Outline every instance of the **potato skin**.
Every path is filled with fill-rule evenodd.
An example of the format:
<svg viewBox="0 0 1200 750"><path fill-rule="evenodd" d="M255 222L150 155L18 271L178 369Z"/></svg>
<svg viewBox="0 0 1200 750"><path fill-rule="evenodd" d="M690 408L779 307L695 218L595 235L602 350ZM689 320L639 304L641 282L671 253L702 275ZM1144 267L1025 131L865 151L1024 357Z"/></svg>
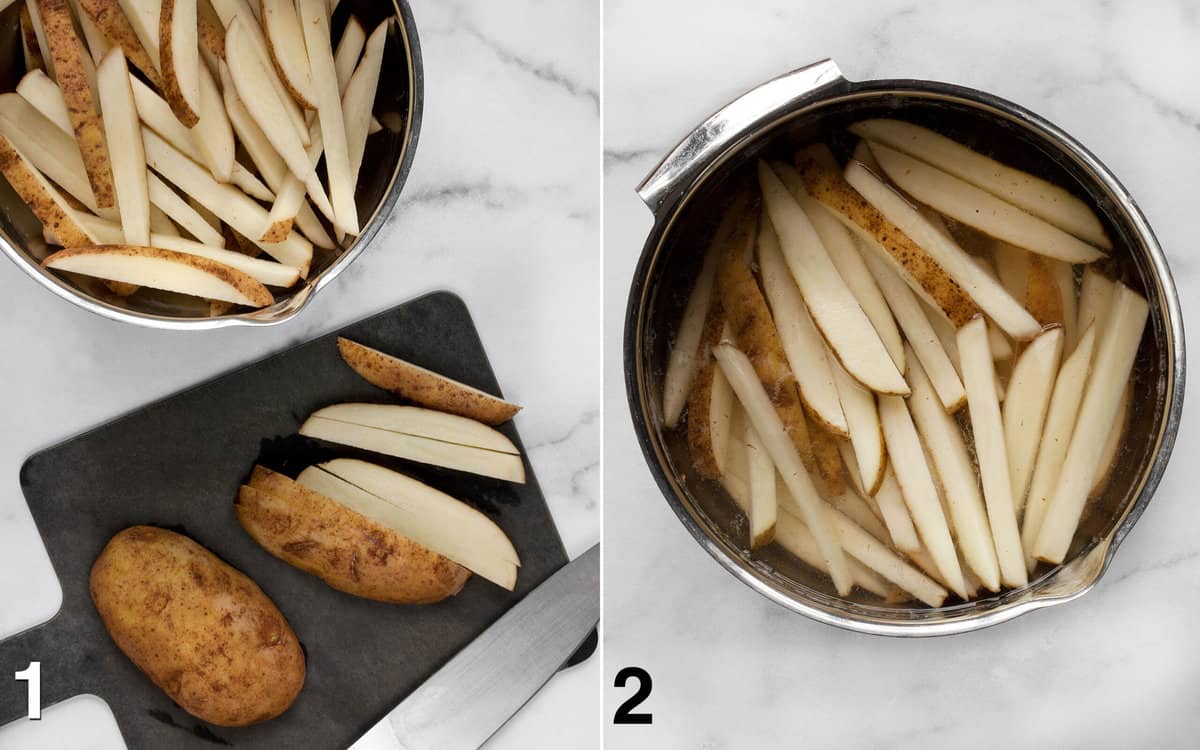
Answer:
<svg viewBox="0 0 1200 750"><path fill-rule="evenodd" d="M520 411L521 407L405 361L340 336L338 342L339 351L344 361L364 379L374 385L428 408L466 417L494 426L510 420Z"/></svg>
<svg viewBox="0 0 1200 750"><path fill-rule="evenodd" d="M95 607L114 642L148 677L185 711L213 725L244 726L265 721L281 714L291 706L304 684L306 669L304 651L287 621L267 595L250 579L186 536L159 528L135 525L114 535L92 567L89 586Z"/></svg>
<svg viewBox="0 0 1200 750"><path fill-rule="evenodd" d="M438 602L459 593L471 574L467 569L403 536L397 532L287 478L260 466L255 468L250 484L240 489L235 508L240 523L250 536L274 556L321 579L331 587L348 594L382 602L400 604L425 604Z"/></svg>

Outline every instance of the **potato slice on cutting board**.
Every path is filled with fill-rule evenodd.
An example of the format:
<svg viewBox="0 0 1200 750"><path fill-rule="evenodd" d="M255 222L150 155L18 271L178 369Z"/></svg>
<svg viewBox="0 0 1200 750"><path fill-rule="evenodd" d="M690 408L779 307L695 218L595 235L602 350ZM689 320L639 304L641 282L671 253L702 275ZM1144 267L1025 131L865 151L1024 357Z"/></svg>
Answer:
<svg viewBox="0 0 1200 750"><path fill-rule="evenodd" d="M513 544L499 526L473 507L405 475L366 462L350 459L336 459L326 463L308 467L297 478L298 483L336 501L357 513L393 529L404 536L510 591L514 589L520 561Z"/></svg>
<svg viewBox="0 0 1200 750"><path fill-rule="evenodd" d="M878 143L871 143L871 149L886 174L897 186L916 200L949 217L997 238L1041 255L1073 263L1090 263L1106 257L1099 249L1037 217L969 183L924 162Z"/></svg>
<svg viewBox="0 0 1200 750"><path fill-rule="evenodd" d="M1041 329L1037 322L1007 290L956 243L944 229L933 222L895 190L859 164L851 163L847 168L845 178L852 186L878 209L880 213L922 248L974 300L975 304L1009 335L1018 340L1032 339Z"/></svg>
<svg viewBox="0 0 1200 750"><path fill-rule="evenodd" d="M783 254L813 318L834 353L850 375L874 391L907 396L909 390L878 334L836 269L808 217L773 171L761 161L758 165L759 184L763 192L765 211L778 236Z"/></svg>
<svg viewBox="0 0 1200 750"><path fill-rule="evenodd" d="M1096 214L1084 202L1060 187L1024 172L1007 166L927 128L897 120L879 119L862 121L851 126L850 130L861 137L901 151L949 173L998 197L1100 248L1111 249L1111 244Z"/></svg>
<svg viewBox="0 0 1200 750"><path fill-rule="evenodd" d="M844 224L862 240L868 252L874 252L887 262L924 301L947 317L954 326L961 325L979 313L979 308L966 292L925 250L890 221L870 202L844 179L840 172L825 167L806 150L796 153L796 165L809 193L829 209ZM859 165L859 169L868 171L866 167Z"/></svg>
<svg viewBox="0 0 1200 750"><path fill-rule="evenodd" d="M157 248L125 245L105 245L62 250L47 257L42 264L45 268L81 274L103 279L262 308L273 303L274 299L262 283L242 272L207 258Z"/></svg>
<svg viewBox="0 0 1200 750"><path fill-rule="evenodd" d="M1051 494L1055 488L1070 441L1089 374L1097 337L1097 329L1094 325L1088 327L1075 350L1065 359L1055 381L1041 436L1041 444L1037 452L1035 466L1029 488L1021 531L1027 568L1031 573L1036 566L1033 550Z"/></svg>
<svg viewBox="0 0 1200 750"><path fill-rule="evenodd" d="M956 420L945 411L928 376L917 357L910 361L907 377L914 391L909 401L909 408L944 491L958 546L968 568L978 576L984 586L992 592L1000 589L999 570L993 538L977 476L966 442Z"/></svg>
<svg viewBox="0 0 1200 750"><path fill-rule="evenodd" d="M472 419L494 426L510 421L522 407L414 364L339 336L338 347L343 360L362 377L372 384L426 407Z"/></svg>
<svg viewBox="0 0 1200 750"><path fill-rule="evenodd" d="M403 604L433 603L459 593L471 574L466 568L404 536L402 532L368 517L263 466L255 466L249 483L240 488L234 508L239 522L249 535L273 556L320 578L331 587L349 594L383 602Z"/></svg>
<svg viewBox="0 0 1200 750"><path fill-rule="evenodd" d="M1099 463L1128 382L1142 337L1149 309L1146 299L1123 284L1117 283L1112 306L1099 341L1094 363L1056 487L1049 502L1033 551L1037 558L1056 564L1063 561L1080 519L1083 508L1097 475L1102 469Z"/></svg>
<svg viewBox="0 0 1200 750"><path fill-rule="evenodd" d="M1014 506L1011 476L999 403L996 398L994 369L988 344L985 321L980 317L960 329L957 338L968 402L968 409L990 527L995 545L1002 583L1013 588L1024 587L1028 582Z"/></svg>
<svg viewBox="0 0 1200 750"><path fill-rule="evenodd" d="M1043 428L1061 359L1063 344L1062 329L1056 327L1046 331L1028 345L1017 360L1010 378L1002 411L1006 448L1010 469L1014 511L1017 517L1021 517L1038 453L1043 442Z"/></svg>
<svg viewBox="0 0 1200 750"><path fill-rule="evenodd" d="M524 484L525 471L522 459L515 446L502 434L483 424L466 418L417 407L376 404L341 404L324 408L313 413L298 431L303 435L424 463Z"/></svg>

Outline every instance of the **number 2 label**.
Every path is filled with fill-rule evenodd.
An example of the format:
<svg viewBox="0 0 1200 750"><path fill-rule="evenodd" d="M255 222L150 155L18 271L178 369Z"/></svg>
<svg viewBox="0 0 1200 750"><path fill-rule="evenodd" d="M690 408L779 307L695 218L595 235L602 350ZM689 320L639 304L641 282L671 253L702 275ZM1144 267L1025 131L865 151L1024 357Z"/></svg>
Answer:
<svg viewBox="0 0 1200 750"><path fill-rule="evenodd" d="M632 710L636 708L650 695L652 688L652 680L650 675L644 668L629 666L619 670L614 681L614 688L624 688L630 679L636 680L638 687L632 696L619 706L615 713L613 720L613 724L623 724L646 725L653 724L653 713L636 713Z"/></svg>
<svg viewBox="0 0 1200 750"><path fill-rule="evenodd" d="M40 687L40 661L32 661L26 669L15 672L14 677L17 681L27 681L27 715L30 720L41 720Z"/></svg>

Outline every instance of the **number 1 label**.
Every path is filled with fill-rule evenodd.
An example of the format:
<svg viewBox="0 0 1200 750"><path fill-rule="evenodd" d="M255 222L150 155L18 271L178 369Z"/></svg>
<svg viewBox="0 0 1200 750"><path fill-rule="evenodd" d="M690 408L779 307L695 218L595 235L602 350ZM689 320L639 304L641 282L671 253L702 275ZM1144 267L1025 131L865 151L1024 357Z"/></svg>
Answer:
<svg viewBox="0 0 1200 750"><path fill-rule="evenodd" d="M40 661L31 661L27 669L14 673L15 680L27 682L27 712L29 720L41 720L40 689Z"/></svg>

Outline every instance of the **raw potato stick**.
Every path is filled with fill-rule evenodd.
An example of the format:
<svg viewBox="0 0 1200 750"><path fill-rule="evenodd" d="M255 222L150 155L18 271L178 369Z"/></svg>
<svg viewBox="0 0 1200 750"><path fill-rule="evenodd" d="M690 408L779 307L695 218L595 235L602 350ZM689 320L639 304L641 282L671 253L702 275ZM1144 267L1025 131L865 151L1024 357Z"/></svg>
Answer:
<svg viewBox="0 0 1200 750"><path fill-rule="evenodd" d="M259 7L263 33L274 65L280 79L293 97L305 109L316 109L311 77L303 33L294 0L260 0Z"/></svg>
<svg viewBox="0 0 1200 750"><path fill-rule="evenodd" d="M896 548L907 553L915 551L922 547L905 502L901 488L892 469L888 467L879 489L874 496L892 541Z"/></svg>
<svg viewBox="0 0 1200 750"><path fill-rule="evenodd" d="M841 456L837 446L838 438L817 426L813 425L810 420L808 430L819 485L824 497L835 497L841 495L846 491L845 478L843 474Z"/></svg>
<svg viewBox="0 0 1200 750"><path fill-rule="evenodd" d="M828 574L828 570L821 555L815 539L800 519L795 517L789 512L779 513L775 541L805 563L823 573ZM885 599L892 595L892 589L888 582L852 557L847 562L855 585L881 598Z"/></svg>
<svg viewBox="0 0 1200 750"><path fill-rule="evenodd" d="M356 72L347 85L338 89L342 91L342 102L349 161L351 185L357 186L372 118L372 112L377 92L390 20L386 20L377 27L368 40L365 52Z"/></svg>
<svg viewBox="0 0 1200 750"><path fill-rule="evenodd" d="M1039 324L1011 295L947 234L892 188L857 163L851 163L846 170L845 179L887 218L929 254L971 297L978 306L1008 334L1018 340L1029 340L1041 330Z"/></svg>
<svg viewBox="0 0 1200 750"><path fill-rule="evenodd" d="M834 509L844 514L878 540L887 544L891 543L889 534L883 524L874 514L866 501L855 493L847 491L841 494L829 497L828 501Z"/></svg>
<svg viewBox="0 0 1200 750"><path fill-rule="evenodd" d="M1117 283L1111 311L1106 322L1072 436L1056 487L1046 511L1034 550L1037 558L1056 564L1063 561L1080 519L1081 514L1099 467L1098 462L1115 418L1141 341L1149 309L1146 300L1123 284Z"/></svg>
<svg viewBox="0 0 1200 750"><path fill-rule="evenodd" d="M990 526L995 544L1002 584L1016 589L1027 585L1028 579L1015 513L1010 471L999 404L996 399L992 359L988 348L986 327L983 319L976 319L959 330L957 336L964 382L967 392L968 408Z"/></svg>
<svg viewBox="0 0 1200 750"><path fill-rule="evenodd" d="M1096 340L1097 328L1090 325L1076 348L1064 361L1055 383L1045 421L1027 500L1021 531L1027 569L1031 574L1037 562L1033 552L1051 494L1057 484L1063 461L1066 455L1089 373Z"/></svg>
<svg viewBox="0 0 1200 750"><path fill-rule="evenodd" d="M150 57L121 6L118 0L79 0L80 6L94 22L96 26L112 46L122 48L129 62L139 69L151 82L157 88L161 90L164 86L155 61Z"/></svg>
<svg viewBox="0 0 1200 750"><path fill-rule="evenodd" d="M79 0L70 0L74 17L83 36L87 49L90 53L94 64L98 66L103 58L112 47L104 37L102 33L89 16L82 11Z"/></svg>
<svg viewBox="0 0 1200 750"><path fill-rule="evenodd" d="M0 172L47 230L65 247L87 246L95 241L79 222L75 211L13 145L7 137L0 133Z"/></svg>
<svg viewBox="0 0 1200 750"><path fill-rule="evenodd" d="M36 0L53 60L55 76L67 105L73 128L97 205L103 209L115 206L115 196L110 162L105 138L103 122L85 71L81 43L77 36L66 0Z"/></svg>
<svg viewBox="0 0 1200 750"><path fill-rule="evenodd" d="M944 580L954 592L965 598L965 589L953 540L922 446L906 404L902 398L894 396L880 396L879 411L888 452L912 519Z"/></svg>
<svg viewBox="0 0 1200 750"><path fill-rule="evenodd" d="M1115 469L1124 434L1129 420L1133 391L1133 382L1127 385L1111 429L1101 453L1101 458L1098 465L1102 468L1098 473L1089 494L1089 498L1097 498L1107 486L1112 474Z"/></svg>
<svg viewBox="0 0 1200 750"><path fill-rule="evenodd" d="M34 0L30 0L20 6L19 21L23 58L26 70L30 72L46 68L48 64L43 55L41 44L39 40L40 29L35 27L31 17L31 12L34 8Z"/></svg>
<svg viewBox="0 0 1200 750"><path fill-rule="evenodd" d="M885 545L881 543L844 515L836 510L829 507L828 511L840 542L848 554L910 594L932 607L941 607L948 594L942 586L908 564Z"/></svg>
<svg viewBox="0 0 1200 750"><path fill-rule="evenodd" d="M918 358L913 357L906 377L914 390L909 402L909 408L942 486L960 551L969 570L978 576L983 585L992 592L1000 589L999 569L993 540L977 476L965 441L956 420L943 409L930 381Z"/></svg>
<svg viewBox="0 0 1200 750"><path fill-rule="evenodd" d="M801 511L802 518L816 539L835 587L841 596L848 595L853 583L841 542L831 522L832 509L820 500L799 456L749 358L731 345L719 344L713 351L717 361L762 440L767 452L778 469L788 489Z"/></svg>
<svg viewBox="0 0 1200 750"><path fill-rule="evenodd" d="M73 130L65 102L57 85L41 69L29 71L21 80L16 90L20 95L61 130L73 137Z"/></svg>
<svg viewBox="0 0 1200 750"><path fill-rule="evenodd" d="M747 422L744 427L742 448L747 455L748 487L750 500L748 516L749 522L750 549L754 550L770 544L775 538L778 511L776 491L776 474L774 464L767 453L752 424Z"/></svg>
<svg viewBox="0 0 1200 750"><path fill-rule="evenodd" d="M56 73L53 59L49 45L40 7L38 4L39 0L27 0L26 4L31 28L36 42L36 46L46 71L51 77L56 77Z"/></svg>
<svg viewBox="0 0 1200 750"><path fill-rule="evenodd" d="M939 213L973 227L989 235L1042 255L1074 263L1090 263L1105 257L1099 249L959 178L900 152L877 143L871 143L871 149L887 176L903 191Z"/></svg>
<svg viewBox="0 0 1200 750"><path fill-rule="evenodd" d="M962 325L979 313L979 308L953 278L921 247L895 225L846 181L838 171L825 168L807 150L796 153L796 165L809 193L832 211L835 216L862 239L869 252L874 252L886 261L924 301L947 317L954 326Z"/></svg>
<svg viewBox="0 0 1200 750"><path fill-rule="evenodd" d="M150 210L147 171L140 126L129 82L129 73L122 50L117 46L109 52L98 68L97 75L101 106L107 114L104 121L109 151L113 158L112 164L114 183L126 245L150 245Z"/></svg>
<svg viewBox="0 0 1200 750"><path fill-rule="evenodd" d="M862 486L866 494L875 495L883 481L887 464L887 455L876 403L875 395L849 376L836 360L831 363L837 394L849 428L849 438Z"/></svg>
<svg viewBox="0 0 1200 750"><path fill-rule="evenodd" d="M90 210L99 210L73 133L61 131L24 99L15 93L0 94L0 130L29 161L39 171Z"/></svg>
<svg viewBox="0 0 1200 750"><path fill-rule="evenodd" d="M909 390L873 326L834 266L807 216L775 174L761 160L758 165L758 174L766 211L779 239L785 259L817 326L848 373L867 387L878 392L905 395Z"/></svg>
<svg viewBox="0 0 1200 750"><path fill-rule="evenodd" d="M148 177L148 198L151 203L162 211L172 220L202 244L219 247L224 245L224 236L209 224L202 215L160 178L151 173Z"/></svg>
<svg viewBox="0 0 1200 750"><path fill-rule="evenodd" d="M920 359L920 364L930 377L944 410L948 413L955 413L965 404L966 394L958 374L917 297L903 280L881 258L869 253L864 259L910 344L912 353Z"/></svg>
<svg viewBox="0 0 1200 750"><path fill-rule="evenodd" d="M1098 333L1104 330L1108 312L1111 308L1116 289L1115 282L1090 265L1084 269L1077 315L1077 327L1081 332L1093 326Z"/></svg>
<svg viewBox="0 0 1200 750"><path fill-rule="evenodd" d="M687 435L690 454L698 474L709 479L720 479L725 472L731 429L730 425L736 405L730 386L711 354L711 349L724 338L732 338L720 300L714 300L706 317L699 350L700 364L689 394L687 410Z"/></svg>
<svg viewBox="0 0 1200 750"><path fill-rule="evenodd" d="M331 46L329 22L323 0L298 0L311 72L325 150L325 161L329 184L329 192L335 215L335 227L341 232L357 236L359 232L358 210L355 200L355 185L351 172L344 117Z"/></svg>
<svg viewBox="0 0 1200 750"><path fill-rule="evenodd" d="M1046 331L1027 346L1015 364L1008 386L1002 413L1007 455L1009 460L1014 510L1019 519L1024 508L1037 454L1043 441L1043 429L1062 354L1063 337L1061 328L1053 328Z"/></svg>
<svg viewBox="0 0 1200 750"><path fill-rule="evenodd" d="M198 21L196 0L162 0L159 29L160 55L160 69L164 84L164 93L178 119L188 128L196 127L200 119L200 59L198 37Z"/></svg>
<svg viewBox="0 0 1200 750"><path fill-rule="evenodd" d="M1058 186L1000 163L942 135L922 127L901 121L880 119L864 121L851 126L850 130L861 137L884 144L913 156L993 194L1088 242L1105 249L1111 249L1111 244L1098 218L1085 203Z"/></svg>
<svg viewBox="0 0 1200 750"><path fill-rule="evenodd" d="M826 347L820 333L814 325L780 249L777 237L769 221L760 222L758 241L758 261L763 290L770 305L772 316L791 371L797 380L800 396L809 414L826 430L844 437L849 435L849 426L840 401Z"/></svg>
<svg viewBox="0 0 1200 750"><path fill-rule="evenodd" d="M1029 258L1029 268L1025 298L1025 307L1042 326L1065 326L1065 317L1063 295L1051 264L1060 262L1031 254Z"/></svg>
<svg viewBox="0 0 1200 750"><path fill-rule="evenodd" d="M1078 316L1078 302L1073 265L1064 262L1051 260L1047 261L1059 290L1062 307L1064 338L1064 354L1069 354L1075 347L1082 332L1077 328Z"/></svg>

